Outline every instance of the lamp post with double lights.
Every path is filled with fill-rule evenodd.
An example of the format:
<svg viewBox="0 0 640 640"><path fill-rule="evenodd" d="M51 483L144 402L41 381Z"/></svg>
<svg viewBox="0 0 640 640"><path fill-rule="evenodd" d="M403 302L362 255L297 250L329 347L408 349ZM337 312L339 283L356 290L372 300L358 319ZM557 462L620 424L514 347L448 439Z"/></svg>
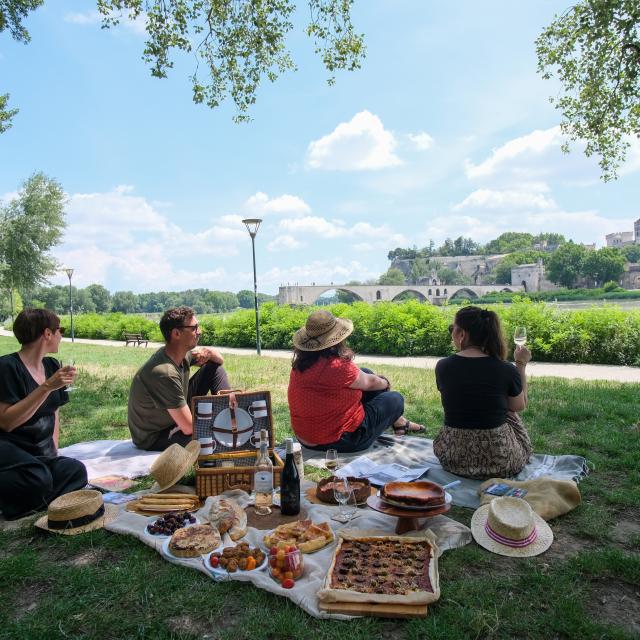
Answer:
<svg viewBox="0 0 640 640"><path fill-rule="evenodd" d="M73 317L72 294L72 285L71 283L74 270L72 267L64 269L68 277L69 281L69 308L70 314L71 334L71 338L72 344L74 341L74 328Z"/></svg>
<svg viewBox="0 0 640 640"><path fill-rule="evenodd" d="M251 237L252 244L253 262L254 286L255 323L256 325L256 342L257 354L261 355L260 333L259 324L259 313L257 293L256 261L255 258L255 238L262 220L263 219L244 219L242 221L245 225Z"/></svg>

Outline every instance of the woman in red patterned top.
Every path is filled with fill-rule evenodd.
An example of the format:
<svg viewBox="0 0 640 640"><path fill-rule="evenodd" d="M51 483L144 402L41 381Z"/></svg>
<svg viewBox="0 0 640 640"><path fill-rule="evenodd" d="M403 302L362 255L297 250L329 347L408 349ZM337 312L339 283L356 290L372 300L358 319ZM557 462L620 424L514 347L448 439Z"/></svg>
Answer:
<svg viewBox="0 0 640 640"><path fill-rule="evenodd" d="M392 426L396 435L421 432L425 429L403 417L404 400L401 394L390 390L390 383L385 377L377 375L367 369L360 369L353 363L354 353L346 345L345 340L353 332L353 322L348 319L337 318L327 311L316 311L310 315L304 327L293 334L294 356L288 391L288 399L292 426L298 440L307 447L322 450L331 448L343 452L361 451L370 447L378 436Z"/></svg>

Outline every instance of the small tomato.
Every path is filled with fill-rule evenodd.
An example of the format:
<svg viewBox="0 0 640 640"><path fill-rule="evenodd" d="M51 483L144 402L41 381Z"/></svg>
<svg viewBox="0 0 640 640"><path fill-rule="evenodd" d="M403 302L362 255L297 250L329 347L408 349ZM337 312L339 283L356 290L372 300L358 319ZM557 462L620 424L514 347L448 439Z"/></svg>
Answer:
<svg viewBox="0 0 640 640"><path fill-rule="evenodd" d="M281 586L286 589L290 589L290 588L294 587L295 583L293 579L289 578L286 578L286 579L282 581Z"/></svg>

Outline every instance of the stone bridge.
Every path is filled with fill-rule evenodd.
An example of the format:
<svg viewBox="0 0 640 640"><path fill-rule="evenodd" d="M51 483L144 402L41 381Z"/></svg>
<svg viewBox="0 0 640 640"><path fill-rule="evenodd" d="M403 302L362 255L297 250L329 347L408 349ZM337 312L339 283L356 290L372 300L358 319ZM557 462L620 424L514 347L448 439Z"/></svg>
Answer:
<svg viewBox="0 0 640 640"><path fill-rule="evenodd" d="M410 292L421 301L439 305L447 300L456 299L467 299L471 301L491 292L511 292L524 291L524 287L520 285L337 285L289 285L279 287L278 303L284 305L312 305L325 292L334 290L349 293L357 300L372 303L379 301L394 301L403 293Z"/></svg>

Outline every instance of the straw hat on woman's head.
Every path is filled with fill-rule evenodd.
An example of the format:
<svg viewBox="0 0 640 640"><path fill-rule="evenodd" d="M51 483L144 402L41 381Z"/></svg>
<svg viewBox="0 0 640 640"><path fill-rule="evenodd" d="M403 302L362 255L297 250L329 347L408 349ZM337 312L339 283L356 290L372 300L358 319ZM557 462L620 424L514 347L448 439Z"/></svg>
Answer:
<svg viewBox="0 0 640 640"><path fill-rule="evenodd" d="M118 515L118 506L110 504L104 504L102 494L95 490L79 490L62 495L51 502L48 507L47 514L36 521L35 526L45 530L64 535L76 535L84 532L98 529L113 521Z"/></svg>
<svg viewBox="0 0 640 640"><path fill-rule="evenodd" d="M328 311L320 310L312 313L308 318L305 325L294 334L293 339L293 343L296 348L302 351L319 351L337 345L348 337L353 331L353 322L349 319L337 318Z"/></svg>
<svg viewBox="0 0 640 640"><path fill-rule="evenodd" d="M495 498L489 503L478 508L472 517L471 528L473 536L477 543L490 551L500 555L515 557L528 557L540 554L547 550L553 541L553 532L549 526L531 507L524 499L503 496Z"/></svg>
<svg viewBox="0 0 640 640"><path fill-rule="evenodd" d="M200 452L200 443L193 439L185 448L176 443L171 445L155 460L150 469L150 473L157 482L152 486L151 491L161 491L174 485L186 474L197 459Z"/></svg>

